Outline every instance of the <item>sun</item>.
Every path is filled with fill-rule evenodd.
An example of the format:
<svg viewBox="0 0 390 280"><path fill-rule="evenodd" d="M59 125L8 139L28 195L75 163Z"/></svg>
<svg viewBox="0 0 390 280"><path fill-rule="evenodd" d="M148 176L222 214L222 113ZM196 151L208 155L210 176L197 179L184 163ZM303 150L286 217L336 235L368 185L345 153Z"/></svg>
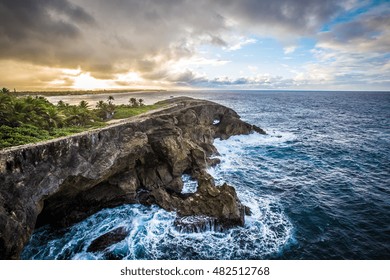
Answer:
<svg viewBox="0 0 390 280"><path fill-rule="evenodd" d="M110 88L111 86L109 81L105 80L100 80L95 78L90 75L90 73L83 73L73 78L74 80L72 88L82 90L92 90L106 88Z"/></svg>

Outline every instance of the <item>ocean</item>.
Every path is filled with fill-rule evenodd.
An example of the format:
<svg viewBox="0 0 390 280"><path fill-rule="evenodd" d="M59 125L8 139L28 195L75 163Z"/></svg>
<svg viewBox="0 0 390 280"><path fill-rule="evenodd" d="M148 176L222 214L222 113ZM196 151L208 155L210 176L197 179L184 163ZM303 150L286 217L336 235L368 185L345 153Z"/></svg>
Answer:
<svg viewBox="0 0 390 280"><path fill-rule="evenodd" d="M311 92L289 91L199 91L195 92L165 92L122 95L115 100L128 100L129 96L142 97L147 104L172 96L188 96L211 100L233 108L246 121L262 128L269 134L265 135L254 134L243 136L235 136L223 141L216 139L215 144L220 154L221 164L208 170L220 185L225 182L235 187L242 202L251 208L252 215L246 217L245 226L234 228L224 232L181 233L173 225L175 213L167 212L156 206L125 205L112 209L104 209L83 221L68 228L59 230L47 226L37 229L22 254L22 259L104 259L108 258L125 259L390 259L390 92ZM130 233L124 240L111 246L107 252L90 253L86 250L94 239L120 226L128 228ZM195 190L197 184L184 175L186 193Z"/></svg>

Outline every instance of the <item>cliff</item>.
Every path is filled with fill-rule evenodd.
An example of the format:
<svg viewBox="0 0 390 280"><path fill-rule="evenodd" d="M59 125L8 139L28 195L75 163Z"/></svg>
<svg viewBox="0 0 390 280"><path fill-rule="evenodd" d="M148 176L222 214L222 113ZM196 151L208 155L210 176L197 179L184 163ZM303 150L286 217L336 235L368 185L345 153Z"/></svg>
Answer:
<svg viewBox="0 0 390 280"><path fill-rule="evenodd" d="M254 131L265 133L261 129L240 120L239 116L231 109L212 102L187 98L177 98L166 101L162 109L103 128L45 142L17 147L0 151L0 259L17 259L35 228L48 223L63 227L81 220L103 208L113 207L126 203L156 204L169 211L176 211L177 215L176 226L186 229L191 226L188 217L206 217L222 229L243 224L246 207L241 204L233 187L226 185L216 187L213 179L206 171L207 166L218 163L209 157L217 152L212 142L216 138L226 139L232 135L241 134L248 134ZM198 181L198 190L191 194L181 194L183 183L181 178L183 174L188 174Z"/></svg>

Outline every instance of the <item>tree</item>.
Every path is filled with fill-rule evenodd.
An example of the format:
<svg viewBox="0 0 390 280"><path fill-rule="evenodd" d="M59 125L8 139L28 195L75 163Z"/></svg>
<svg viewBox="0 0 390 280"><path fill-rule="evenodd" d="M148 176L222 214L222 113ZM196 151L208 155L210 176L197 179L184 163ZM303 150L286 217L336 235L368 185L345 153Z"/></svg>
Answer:
<svg viewBox="0 0 390 280"><path fill-rule="evenodd" d="M65 111L67 117L65 120L66 124L72 126L85 126L93 122L94 121L94 117L91 112L91 111L83 109L78 106L69 106L69 108Z"/></svg>
<svg viewBox="0 0 390 280"><path fill-rule="evenodd" d="M53 128L62 127L63 123L62 122L62 117L59 113L57 109L55 107L51 107L47 109L45 113L44 118L46 120L47 124L46 128L50 131L54 130L53 129Z"/></svg>
<svg viewBox="0 0 390 280"><path fill-rule="evenodd" d="M66 107L66 103L64 101L60 100L61 101L58 101L57 105L59 108L63 108Z"/></svg>
<svg viewBox="0 0 390 280"><path fill-rule="evenodd" d="M110 97L109 95L107 100L110 106L111 105L114 103L112 102L114 99L114 97L110 95Z"/></svg>
<svg viewBox="0 0 390 280"><path fill-rule="evenodd" d="M97 116L103 120L111 119L114 114L115 110L115 105L113 104L108 104L103 101L98 101L96 105L97 111Z"/></svg>
<svg viewBox="0 0 390 280"><path fill-rule="evenodd" d="M107 104L103 101L101 100L97 102L96 107L96 108L101 109L103 109Z"/></svg>
<svg viewBox="0 0 390 280"><path fill-rule="evenodd" d="M60 115L57 107L48 101L45 97L39 96L33 97L29 96L23 99L16 99L21 103L19 106L19 114L15 113L16 116L19 116L19 120L21 123L25 123L34 125L40 128L51 130L54 128L62 125L61 123L62 119Z"/></svg>
<svg viewBox="0 0 390 280"><path fill-rule="evenodd" d="M4 87L5 88L2 88L1 92L5 94L7 94L11 91L9 89Z"/></svg>
<svg viewBox="0 0 390 280"><path fill-rule="evenodd" d="M82 100L81 102L80 100L79 107L82 109L88 110L89 109L89 105L87 101Z"/></svg>
<svg viewBox="0 0 390 280"><path fill-rule="evenodd" d="M5 125L9 125L9 120L8 120L10 109L10 100L3 98L6 96L2 94L0 96L0 126Z"/></svg>
<svg viewBox="0 0 390 280"><path fill-rule="evenodd" d="M144 106L144 102L143 104L144 100L141 98L137 101L139 102L139 106L142 106L140 107Z"/></svg>
<svg viewBox="0 0 390 280"><path fill-rule="evenodd" d="M131 98L129 99L129 103L130 103L132 107L138 107L138 103L136 99L137 98Z"/></svg>

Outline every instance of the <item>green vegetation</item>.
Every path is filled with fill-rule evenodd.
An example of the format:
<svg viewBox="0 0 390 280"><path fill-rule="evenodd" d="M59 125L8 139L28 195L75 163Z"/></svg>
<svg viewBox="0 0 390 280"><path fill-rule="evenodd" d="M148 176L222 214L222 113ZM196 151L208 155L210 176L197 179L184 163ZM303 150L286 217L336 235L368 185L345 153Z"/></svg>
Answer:
<svg viewBox="0 0 390 280"><path fill-rule="evenodd" d="M129 101L129 105L120 105L116 106L115 113L113 116L114 119L119 119L128 118L136 115L141 114L154 109L161 107L160 105L147 105L147 106L143 104L144 100L140 99L130 98Z"/></svg>
<svg viewBox="0 0 390 280"><path fill-rule="evenodd" d="M2 88L1 91L1 93L7 94L11 91L10 90L6 88Z"/></svg>
<svg viewBox="0 0 390 280"><path fill-rule="evenodd" d="M106 101L99 101L95 106L91 106L87 101L82 101L77 105L70 105L60 100L57 105L50 103L45 97L39 96L35 96L17 97L4 87L0 92L0 149L8 147L47 140L69 135L91 129L105 126L107 121L111 119L119 119L126 118L140 114L159 107L159 105L153 105L145 106L142 99L137 100L133 98L129 100L129 105L113 105L114 97L110 95Z"/></svg>
<svg viewBox="0 0 390 280"><path fill-rule="evenodd" d="M159 108L160 107L162 106L157 105L151 105L140 107L135 107L137 108L131 107L130 107L127 105L120 105L116 107L116 109L115 113L113 117L115 119L120 119L127 118L140 114L144 113L151 110Z"/></svg>

